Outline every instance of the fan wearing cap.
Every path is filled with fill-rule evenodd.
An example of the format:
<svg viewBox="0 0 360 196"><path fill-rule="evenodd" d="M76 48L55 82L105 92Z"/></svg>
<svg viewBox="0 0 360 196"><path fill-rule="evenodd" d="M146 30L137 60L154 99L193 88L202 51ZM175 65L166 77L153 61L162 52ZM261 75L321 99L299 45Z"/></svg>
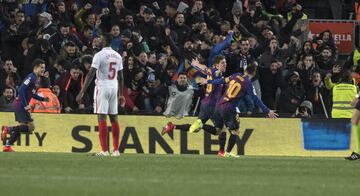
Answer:
<svg viewBox="0 0 360 196"><path fill-rule="evenodd" d="M308 118L312 117L313 113L313 104L309 101L303 101L300 105L296 110L295 114L293 114L293 117L304 118Z"/></svg>
<svg viewBox="0 0 360 196"><path fill-rule="evenodd" d="M36 31L35 30L37 38L43 38L48 40L53 34L57 32L57 30L56 26L52 21L52 15L46 12L44 12L40 14L38 20L39 18L38 27Z"/></svg>

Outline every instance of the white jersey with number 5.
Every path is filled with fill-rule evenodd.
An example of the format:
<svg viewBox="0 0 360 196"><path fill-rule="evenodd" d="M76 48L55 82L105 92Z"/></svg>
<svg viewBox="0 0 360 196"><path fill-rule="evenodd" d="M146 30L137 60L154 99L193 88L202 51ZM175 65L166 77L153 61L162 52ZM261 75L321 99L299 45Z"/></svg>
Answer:
<svg viewBox="0 0 360 196"><path fill-rule="evenodd" d="M94 93L94 113L99 114L114 114L114 115L118 113L118 81L117 77L118 71L123 69L122 61L122 57L115 51L111 47L107 47L95 54L92 63L92 67L97 69L96 76L96 85Z"/></svg>
<svg viewBox="0 0 360 196"><path fill-rule="evenodd" d="M96 85L99 87L111 87L115 88L118 86L117 75L118 71L123 69L122 58L120 54L115 51L110 47L107 47L96 53L93 59L91 67L95 68L97 69L96 76Z"/></svg>

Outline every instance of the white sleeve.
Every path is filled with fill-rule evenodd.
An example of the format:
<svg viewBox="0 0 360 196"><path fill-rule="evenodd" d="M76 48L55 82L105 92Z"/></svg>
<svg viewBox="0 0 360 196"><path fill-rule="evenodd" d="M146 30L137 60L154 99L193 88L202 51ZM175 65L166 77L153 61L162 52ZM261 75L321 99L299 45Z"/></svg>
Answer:
<svg viewBox="0 0 360 196"><path fill-rule="evenodd" d="M98 54L95 54L93 58L91 67L98 69L99 69L100 65L100 61L99 56Z"/></svg>

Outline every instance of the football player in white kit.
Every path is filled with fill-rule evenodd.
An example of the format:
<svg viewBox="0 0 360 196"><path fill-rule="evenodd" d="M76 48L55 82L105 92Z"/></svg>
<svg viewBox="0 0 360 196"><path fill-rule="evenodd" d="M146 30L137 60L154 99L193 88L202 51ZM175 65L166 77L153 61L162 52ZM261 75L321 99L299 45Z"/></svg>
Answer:
<svg viewBox="0 0 360 196"><path fill-rule="evenodd" d="M119 156L119 135L120 131L117 117L118 111L118 101L120 101L121 106L125 106L125 99L123 95L123 67L121 55L115 51L110 47L112 38L110 34L103 34L101 37L102 46L103 46L102 50L95 54L93 58L91 68L87 75L83 86L80 92L76 97L76 101L80 103L84 94L89 86L95 75L96 75L96 84L94 92L94 113L98 114L99 136L101 148L100 152L95 155L100 156L106 156L110 155L108 145L108 137L106 121L106 116L109 115L112 127L113 149L111 156Z"/></svg>

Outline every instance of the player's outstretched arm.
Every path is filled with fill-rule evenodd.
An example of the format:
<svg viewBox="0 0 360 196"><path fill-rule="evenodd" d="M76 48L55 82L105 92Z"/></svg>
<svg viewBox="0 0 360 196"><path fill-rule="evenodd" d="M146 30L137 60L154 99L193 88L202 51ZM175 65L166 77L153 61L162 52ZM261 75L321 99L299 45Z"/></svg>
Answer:
<svg viewBox="0 0 360 196"><path fill-rule="evenodd" d="M203 73L203 74L207 74L207 70L208 68L207 66L200 63L197 58L196 59L192 59L191 66L195 68L197 70Z"/></svg>
<svg viewBox="0 0 360 196"><path fill-rule="evenodd" d="M79 103L81 103L82 98L87 89L91 83L91 82L93 79L96 73L97 69L93 67L91 67L85 79L84 85L79 93L76 97L76 101Z"/></svg>
<svg viewBox="0 0 360 196"><path fill-rule="evenodd" d="M278 114L273 110L271 110L265 106L265 105L256 95L255 90L250 80L249 79L248 84L247 93L250 97L255 103L263 112L267 113L268 117L273 118L277 118L278 116Z"/></svg>
<svg viewBox="0 0 360 196"><path fill-rule="evenodd" d="M218 78L213 80L207 80L207 84L212 84L216 85L221 84L226 84L228 80L227 78L221 77L222 78Z"/></svg>
<svg viewBox="0 0 360 196"><path fill-rule="evenodd" d="M279 116L276 112L275 110L270 110L267 115L268 115L269 118L277 118Z"/></svg>

